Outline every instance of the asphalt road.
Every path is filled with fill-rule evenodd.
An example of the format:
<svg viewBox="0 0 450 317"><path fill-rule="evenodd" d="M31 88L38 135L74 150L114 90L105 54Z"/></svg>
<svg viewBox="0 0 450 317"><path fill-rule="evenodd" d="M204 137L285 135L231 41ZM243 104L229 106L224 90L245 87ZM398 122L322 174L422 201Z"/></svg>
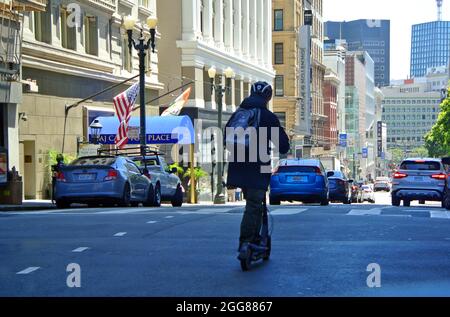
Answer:
<svg viewBox="0 0 450 317"><path fill-rule="evenodd" d="M388 194L377 194L377 204L333 205L326 207L290 204L272 208L273 246L271 261L256 265L251 272L243 273L237 260L237 240L243 207L238 206L187 206L180 208L102 208L0 213L0 296L202 296L251 297L258 296L450 296L450 214L436 204L394 208L390 206ZM371 263L381 270L379 281L367 269ZM378 281L381 287L369 288L367 278L371 281Z"/></svg>

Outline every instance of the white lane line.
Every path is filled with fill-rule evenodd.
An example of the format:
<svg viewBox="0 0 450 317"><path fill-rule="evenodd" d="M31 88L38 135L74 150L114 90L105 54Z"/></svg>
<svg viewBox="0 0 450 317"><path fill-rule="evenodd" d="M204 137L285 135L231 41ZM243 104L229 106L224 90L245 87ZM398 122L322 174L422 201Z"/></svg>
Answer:
<svg viewBox="0 0 450 317"><path fill-rule="evenodd" d="M117 233L113 236L118 237L122 237L126 235L128 233L126 232L121 232Z"/></svg>
<svg viewBox="0 0 450 317"><path fill-rule="evenodd" d="M157 221L148 221L147 224L153 224L157 223Z"/></svg>
<svg viewBox="0 0 450 317"><path fill-rule="evenodd" d="M72 251L72 252L79 253L83 252L89 249L89 247L80 247L78 248L77 248L73 250Z"/></svg>
<svg viewBox="0 0 450 317"><path fill-rule="evenodd" d="M124 214L137 212L142 211L142 210L136 207L137 208L130 209L126 209L114 210L103 212L96 212L96 214Z"/></svg>
<svg viewBox="0 0 450 317"><path fill-rule="evenodd" d="M292 210L286 209L276 209L272 211L270 211L270 214L274 216L291 215L299 214L304 212L308 210L307 208L302 208L304 209L290 209Z"/></svg>
<svg viewBox="0 0 450 317"><path fill-rule="evenodd" d="M380 208L376 208L372 209L366 210L355 209L351 210L347 215L354 216L375 215L381 215L382 209Z"/></svg>
<svg viewBox="0 0 450 317"><path fill-rule="evenodd" d="M28 267L28 268L16 273L16 274L21 275L29 274L41 268L39 267Z"/></svg>
<svg viewBox="0 0 450 317"><path fill-rule="evenodd" d="M173 216L167 216L164 218L169 219L171 219L175 217Z"/></svg>
<svg viewBox="0 0 450 317"><path fill-rule="evenodd" d="M446 211L429 211L431 216L431 218L448 219L450 219L450 213Z"/></svg>
<svg viewBox="0 0 450 317"><path fill-rule="evenodd" d="M224 214L229 212L233 210L242 209L242 210L246 207L242 206L244 207L224 208L216 208L218 209L210 208L200 209L196 210L184 211L178 211L175 213L184 215L191 214L205 215L214 214Z"/></svg>

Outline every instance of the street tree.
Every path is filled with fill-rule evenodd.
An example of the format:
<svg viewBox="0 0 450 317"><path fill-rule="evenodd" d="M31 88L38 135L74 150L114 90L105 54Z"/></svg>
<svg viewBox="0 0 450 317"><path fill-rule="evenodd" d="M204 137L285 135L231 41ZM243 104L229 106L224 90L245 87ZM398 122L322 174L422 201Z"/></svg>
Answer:
<svg viewBox="0 0 450 317"><path fill-rule="evenodd" d="M450 155L450 86L448 89L447 97L442 103L440 107L442 108L437 121L429 133L425 137L425 145L428 150L430 155L434 157L441 157Z"/></svg>

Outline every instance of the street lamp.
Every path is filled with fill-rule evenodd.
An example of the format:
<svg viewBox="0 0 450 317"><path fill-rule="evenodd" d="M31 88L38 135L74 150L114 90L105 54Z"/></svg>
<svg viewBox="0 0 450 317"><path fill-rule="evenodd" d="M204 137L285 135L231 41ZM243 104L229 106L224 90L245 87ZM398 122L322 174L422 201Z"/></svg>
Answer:
<svg viewBox="0 0 450 317"><path fill-rule="evenodd" d="M131 56L133 46L138 51L139 61L140 89L140 138L141 154L145 156L146 138L146 131L145 86L145 62L146 52L151 46L153 54L155 51L155 38L157 22L157 17L149 17L146 22L150 30L150 38L146 40L143 34L143 27L141 23L140 36L137 43L133 38L133 30L137 21L133 16L127 16L123 18L123 24L128 36L128 45Z"/></svg>
<svg viewBox="0 0 450 317"><path fill-rule="evenodd" d="M212 94L214 90L216 94L216 101L218 105L218 125L219 129L222 129L222 103L223 97L225 92L229 93L231 90L231 80L235 75L234 71L229 67L225 69L224 74L226 78L226 83L224 88L221 83L216 85L214 80L217 72L213 65L208 71L208 75L211 81ZM216 194L214 198L214 204L225 204L225 196L223 192L223 149L218 149L221 154L221 158L220 156L217 163L217 190Z"/></svg>
<svg viewBox="0 0 450 317"><path fill-rule="evenodd" d="M100 134L103 127L97 118L91 123L90 127L93 141L93 144L98 144L100 138Z"/></svg>

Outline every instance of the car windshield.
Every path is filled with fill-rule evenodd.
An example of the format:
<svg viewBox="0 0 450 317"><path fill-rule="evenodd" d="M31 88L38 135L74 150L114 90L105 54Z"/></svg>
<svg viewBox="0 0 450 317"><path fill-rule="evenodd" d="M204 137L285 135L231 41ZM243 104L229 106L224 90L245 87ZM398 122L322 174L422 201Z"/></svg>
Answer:
<svg viewBox="0 0 450 317"><path fill-rule="evenodd" d="M365 186L362 186L362 189L367 190L365 189L370 190L371 188L371 187L367 185L363 185Z"/></svg>
<svg viewBox="0 0 450 317"><path fill-rule="evenodd" d="M146 165L149 170L152 170L157 171L155 170L160 170L160 165L159 165L157 160L155 159L145 159L145 160L141 158L135 158L133 160L137 166L141 169L143 169L145 166ZM145 164L144 163L145 161Z"/></svg>
<svg viewBox="0 0 450 317"><path fill-rule="evenodd" d="M111 166L116 161L116 157L83 157L77 159L71 163L70 162L70 166L87 166L92 165Z"/></svg>
<svg viewBox="0 0 450 317"><path fill-rule="evenodd" d="M317 167L309 166L280 166L278 170L278 173L315 173L318 168Z"/></svg>
<svg viewBox="0 0 450 317"><path fill-rule="evenodd" d="M406 161L401 164L400 169L403 170L420 171L418 170L430 171L434 171L442 169L439 162L425 161Z"/></svg>

